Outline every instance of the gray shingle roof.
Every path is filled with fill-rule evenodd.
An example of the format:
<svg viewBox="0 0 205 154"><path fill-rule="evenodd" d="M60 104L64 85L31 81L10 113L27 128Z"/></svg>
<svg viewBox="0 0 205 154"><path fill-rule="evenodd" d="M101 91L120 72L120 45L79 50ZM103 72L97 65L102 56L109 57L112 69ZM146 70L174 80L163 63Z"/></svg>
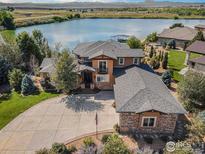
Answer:
<svg viewBox="0 0 205 154"><path fill-rule="evenodd" d="M77 46L73 51L76 55L78 55L82 57L86 57L93 58L96 56L99 56L99 54L105 54L110 56L115 59L118 57L144 57L144 53L142 49L131 49L125 44L120 43L115 41L111 41L111 40L109 41L101 41L85 43L82 43L78 45Z"/></svg>
<svg viewBox="0 0 205 154"><path fill-rule="evenodd" d="M200 25L196 25L195 28L200 28L205 29L205 25L198 24Z"/></svg>
<svg viewBox="0 0 205 154"><path fill-rule="evenodd" d="M152 110L160 112L170 114L168 113L184 114L187 112L171 94L166 86L157 75L149 72L138 67L131 67L133 68L127 69L125 74L117 78L116 79L116 83L114 86L115 97L116 103L116 108L117 112L128 112L139 113L147 111L152 111Z"/></svg>
<svg viewBox="0 0 205 154"><path fill-rule="evenodd" d="M191 45L186 48L186 51L194 52L195 53L204 54L205 56L205 41L195 41L195 42L191 44Z"/></svg>
<svg viewBox="0 0 205 154"><path fill-rule="evenodd" d="M163 38L167 38L181 40L190 41L196 36L197 32L198 31L190 27L186 27L186 26L184 27L178 27L171 29L164 29L158 36L158 37Z"/></svg>
<svg viewBox="0 0 205 154"><path fill-rule="evenodd" d="M196 58L195 58L188 61L194 62L200 64L205 65L205 56L200 57Z"/></svg>
<svg viewBox="0 0 205 154"><path fill-rule="evenodd" d="M44 58L40 66L40 70L41 68L40 72L43 73L49 73L50 74L56 70L55 66L56 64L56 60L58 59L54 58Z"/></svg>

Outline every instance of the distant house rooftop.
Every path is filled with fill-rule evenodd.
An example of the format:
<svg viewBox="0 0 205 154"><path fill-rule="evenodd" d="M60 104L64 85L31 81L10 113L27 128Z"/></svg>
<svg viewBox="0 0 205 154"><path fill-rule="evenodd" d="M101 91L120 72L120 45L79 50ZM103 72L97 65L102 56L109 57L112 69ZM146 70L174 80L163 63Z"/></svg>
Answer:
<svg viewBox="0 0 205 154"><path fill-rule="evenodd" d="M144 53L142 49L131 49L125 44L110 40L111 41L100 41L94 42L82 43L78 44L76 48L73 51L75 54L80 56L81 57L87 57L90 59L94 58L98 56L103 55L110 57L114 59L117 59L117 57L144 57Z"/></svg>
<svg viewBox="0 0 205 154"><path fill-rule="evenodd" d="M190 41L196 36L197 32L197 30L194 30L196 29L189 27L186 26L182 27L176 27L172 29L164 29L158 36L159 38L163 38L174 39L179 40Z"/></svg>
<svg viewBox="0 0 205 154"><path fill-rule="evenodd" d="M186 51L193 52L193 53L197 53L205 55L205 41L195 41L195 42L190 45L190 46L186 48Z"/></svg>
<svg viewBox="0 0 205 154"><path fill-rule="evenodd" d="M166 86L156 74L150 72L140 68L141 67L134 67L127 69L125 74L117 78L116 79L116 83L114 86L115 97L116 103L116 108L117 112L122 113L120 112L135 113L140 113L150 111L157 111L162 113L171 114L171 113L178 114L184 114L187 112L186 111L181 105L172 95L169 90Z"/></svg>
<svg viewBox="0 0 205 154"><path fill-rule="evenodd" d="M205 56L201 56L203 57L195 58L188 61L196 63L200 64L205 65Z"/></svg>
<svg viewBox="0 0 205 154"><path fill-rule="evenodd" d="M204 29L205 29L205 25L198 24L200 25L196 25L195 28Z"/></svg>

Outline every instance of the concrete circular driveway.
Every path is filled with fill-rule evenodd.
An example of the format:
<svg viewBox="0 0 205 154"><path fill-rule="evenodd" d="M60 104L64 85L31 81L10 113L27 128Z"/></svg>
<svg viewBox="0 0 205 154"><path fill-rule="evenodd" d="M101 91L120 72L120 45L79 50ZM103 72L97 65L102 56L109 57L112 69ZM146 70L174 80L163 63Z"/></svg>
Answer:
<svg viewBox="0 0 205 154"><path fill-rule="evenodd" d="M44 147L49 147L55 142L59 142L61 143L78 136L89 133L95 132L95 119L96 111L98 114L98 130L105 130L112 129L114 124L118 123L118 115L115 110L112 106L113 100L113 92L107 91L103 91L99 93L92 95L80 95L78 96L83 97L87 100L95 100L97 106L89 106L85 109L80 110L76 110L65 103L61 103L62 96L44 101L21 114L0 131L0 154L7 153L17 154L20 153L33 153L37 150Z"/></svg>

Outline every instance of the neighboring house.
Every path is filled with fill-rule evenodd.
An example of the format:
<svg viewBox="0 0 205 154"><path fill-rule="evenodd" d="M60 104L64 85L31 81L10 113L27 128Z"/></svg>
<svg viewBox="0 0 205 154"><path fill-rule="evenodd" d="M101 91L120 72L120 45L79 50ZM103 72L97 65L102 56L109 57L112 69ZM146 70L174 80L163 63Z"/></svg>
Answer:
<svg viewBox="0 0 205 154"><path fill-rule="evenodd" d="M115 82L115 75L114 73L121 69L128 67L131 65L139 65L141 64L141 60L144 56L144 53L142 49L131 49L125 44L120 43L115 41L96 41L98 42L81 43L75 48L73 52L74 52L79 60L79 65L84 65L83 69L81 69L81 74L82 80L81 87L84 88L88 88L109 89L113 89L113 86Z"/></svg>
<svg viewBox="0 0 205 154"><path fill-rule="evenodd" d="M172 29L165 29L159 34L158 35L158 43L162 44L162 45L166 43L167 44L168 44L172 41L175 41L176 45L176 47L179 47L184 49L189 42L193 40L193 38L196 36L197 32L198 31L193 28L184 26L185 27L176 27Z"/></svg>
<svg viewBox="0 0 205 154"><path fill-rule="evenodd" d="M58 59L54 58L44 58L41 65L40 66L40 71L39 71L41 79L42 78L46 78L51 76L54 71L55 73L56 67L56 60Z"/></svg>
<svg viewBox="0 0 205 154"><path fill-rule="evenodd" d="M178 120L179 115L183 115L187 113L186 111L180 104L172 95L167 87L155 73L146 70L136 66L134 66L125 70L125 73L117 78L116 77L116 82L114 86L114 90L116 106L116 110L120 115L119 124L121 133L126 133L130 132L141 135L144 134L148 134L155 135L153 134L168 135L173 135L176 127L176 123Z"/></svg>
<svg viewBox="0 0 205 154"><path fill-rule="evenodd" d="M187 49L186 47L186 55L185 64L189 66L189 68L193 69L197 71L205 72L205 41L195 41L195 42L191 44ZM197 58L191 59L190 58L191 53L192 53L196 53L201 55L203 55Z"/></svg>
<svg viewBox="0 0 205 154"><path fill-rule="evenodd" d="M196 25L195 28L196 30L201 31L205 31L205 25Z"/></svg>

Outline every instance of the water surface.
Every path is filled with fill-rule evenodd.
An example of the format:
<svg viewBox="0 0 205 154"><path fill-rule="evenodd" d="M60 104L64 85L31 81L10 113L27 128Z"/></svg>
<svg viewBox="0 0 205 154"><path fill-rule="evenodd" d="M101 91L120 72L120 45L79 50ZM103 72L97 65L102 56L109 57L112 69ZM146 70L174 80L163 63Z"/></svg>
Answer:
<svg viewBox="0 0 205 154"><path fill-rule="evenodd" d="M147 35L153 32L160 32L164 29L175 23L182 23L186 26L190 26L193 27L198 24L205 24L205 20L182 20L162 19L82 19L78 20L67 21L60 23L55 23L42 25L38 25L27 27L18 28L15 33L19 33L23 31L32 32L32 30L37 29L41 30L46 38L48 39L50 46L54 46L55 44L60 42L63 47L73 49L78 43L83 42L102 40L106 40L111 38L111 36L118 35L134 35L140 39L144 39Z"/></svg>

